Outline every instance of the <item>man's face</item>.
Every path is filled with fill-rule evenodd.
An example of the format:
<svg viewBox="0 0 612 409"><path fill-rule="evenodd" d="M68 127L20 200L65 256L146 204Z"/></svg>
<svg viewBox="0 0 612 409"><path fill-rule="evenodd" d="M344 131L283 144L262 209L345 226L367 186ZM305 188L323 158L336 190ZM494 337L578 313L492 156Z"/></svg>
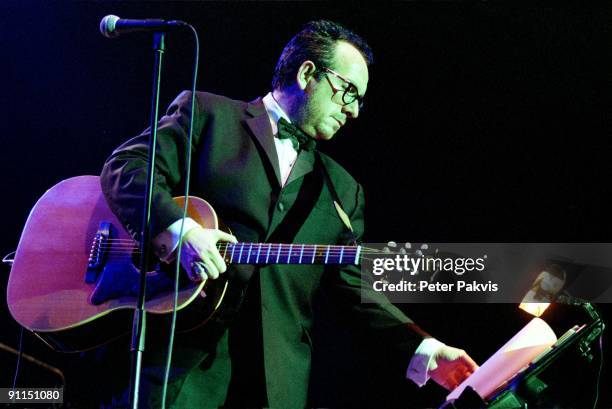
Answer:
<svg viewBox="0 0 612 409"><path fill-rule="evenodd" d="M340 104L343 91L351 85L344 81L340 77L328 72L322 75L319 80L312 78L308 83L305 90L305 97L296 121L303 131L315 139L328 140L345 124L348 119L355 118L359 115L358 100L346 105ZM366 62L360 52L353 46L345 42L339 42L336 46L334 62L329 68L354 85L357 89L359 97L364 97L368 82L368 70ZM324 67L315 67L322 72Z"/></svg>

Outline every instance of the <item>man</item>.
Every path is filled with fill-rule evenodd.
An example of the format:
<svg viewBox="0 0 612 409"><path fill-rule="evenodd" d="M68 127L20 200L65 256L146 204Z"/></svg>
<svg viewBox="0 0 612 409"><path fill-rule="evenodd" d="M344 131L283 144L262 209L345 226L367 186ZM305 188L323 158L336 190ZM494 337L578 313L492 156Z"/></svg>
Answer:
<svg viewBox="0 0 612 409"><path fill-rule="evenodd" d="M318 306L332 303L342 321L349 326L378 331L405 364L409 378L422 385L429 378L451 390L477 367L463 350L451 348L428 336L399 310L374 294L373 303L361 303L362 278L358 266L329 269L318 266L271 265L260 268L227 268L215 245L220 241L347 244L363 235L363 188L333 160L315 150L314 141L328 141L348 120L357 119L368 84L368 68L373 56L365 41L340 25L327 21L311 22L287 44L277 64L270 94L249 103L201 92L196 95L191 194L207 199L236 237L217 230L206 229L189 219L185 221L181 262L191 280L216 279L221 274L228 274L243 301L239 313L222 323L228 324L214 335L195 332L178 337L173 360L174 364L169 399L177 407L265 407L298 408L306 406L312 351L311 332L318 320L325 319ZM190 92L179 95L159 122L158 151L152 213L152 238L157 254L164 260L172 259L178 239L183 210L170 200L183 192L186 142L190 110ZM142 194L145 185L148 131L119 147L107 161L102 173L102 188L111 207L129 231L137 237L141 229ZM143 382L147 404L158 405L163 359L155 359L155 348L147 349Z"/></svg>

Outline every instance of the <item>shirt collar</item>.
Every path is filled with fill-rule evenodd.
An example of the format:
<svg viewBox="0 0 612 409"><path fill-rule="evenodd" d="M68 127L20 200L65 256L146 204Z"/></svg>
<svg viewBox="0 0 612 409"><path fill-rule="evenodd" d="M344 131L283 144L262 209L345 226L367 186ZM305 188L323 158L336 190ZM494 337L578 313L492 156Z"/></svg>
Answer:
<svg viewBox="0 0 612 409"><path fill-rule="evenodd" d="M282 117L290 123L291 121L288 116L282 108L278 103L273 97L271 92L270 92L264 96L262 100L263 103L269 118L273 133L275 136L278 132L278 128L277 123Z"/></svg>

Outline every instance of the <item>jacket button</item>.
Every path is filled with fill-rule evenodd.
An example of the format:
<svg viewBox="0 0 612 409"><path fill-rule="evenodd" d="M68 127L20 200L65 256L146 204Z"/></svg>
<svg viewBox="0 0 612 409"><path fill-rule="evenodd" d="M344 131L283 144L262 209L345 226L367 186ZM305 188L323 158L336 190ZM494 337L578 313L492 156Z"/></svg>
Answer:
<svg viewBox="0 0 612 409"><path fill-rule="evenodd" d="M281 202L279 202L277 206L279 211L282 211L280 212L284 211L284 207L285 208L283 203Z"/></svg>

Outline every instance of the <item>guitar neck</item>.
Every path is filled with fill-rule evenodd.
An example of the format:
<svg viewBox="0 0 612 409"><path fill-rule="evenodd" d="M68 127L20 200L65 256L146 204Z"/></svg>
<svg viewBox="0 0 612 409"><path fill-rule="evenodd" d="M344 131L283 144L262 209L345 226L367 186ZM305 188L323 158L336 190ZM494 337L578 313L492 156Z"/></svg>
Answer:
<svg viewBox="0 0 612 409"><path fill-rule="evenodd" d="M220 243L217 246L224 260L228 264L253 264L257 265L270 264L328 264L332 265L347 264L359 265L361 254L361 246L322 245L302 244L256 243Z"/></svg>

